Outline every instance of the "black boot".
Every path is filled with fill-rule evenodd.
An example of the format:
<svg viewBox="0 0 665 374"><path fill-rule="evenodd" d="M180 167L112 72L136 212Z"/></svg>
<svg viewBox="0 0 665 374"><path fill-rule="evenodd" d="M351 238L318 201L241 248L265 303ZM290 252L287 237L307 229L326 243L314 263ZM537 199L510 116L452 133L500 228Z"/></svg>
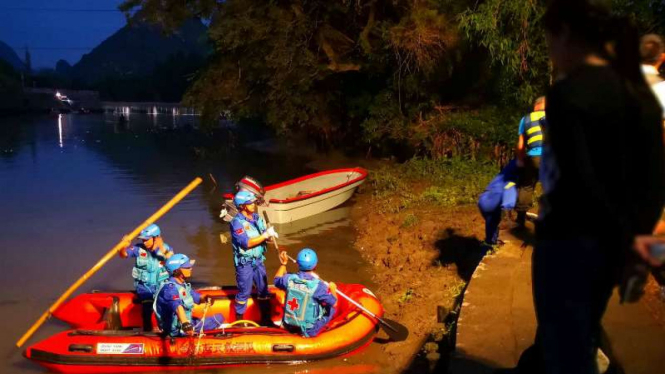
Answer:
<svg viewBox="0 0 665 374"><path fill-rule="evenodd" d="M236 321L239 321L244 319L244 314L242 314L236 313Z"/></svg>
<svg viewBox="0 0 665 374"><path fill-rule="evenodd" d="M261 315L261 320L260 325L268 327L276 327L271 318L271 310L270 299L259 299L258 302Z"/></svg>

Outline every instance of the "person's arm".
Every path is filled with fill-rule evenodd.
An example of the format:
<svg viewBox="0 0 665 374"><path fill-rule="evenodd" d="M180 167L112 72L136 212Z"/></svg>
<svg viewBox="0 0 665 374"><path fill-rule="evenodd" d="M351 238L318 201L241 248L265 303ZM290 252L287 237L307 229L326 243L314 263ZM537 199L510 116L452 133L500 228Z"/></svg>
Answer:
<svg viewBox="0 0 665 374"><path fill-rule="evenodd" d="M266 232L257 237L249 239L247 243L247 248L252 248L257 246L261 244L266 241L269 237L269 236Z"/></svg>
<svg viewBox="0 0 665 374"><path fill-rule="evenodd" d="M181 324L183 332L184 332L191 337L194 333L193 327L191 322L187 317L184 307L181 305L179 305L176 310L176 313L177 317Z"/></svg>
<svg viewBox="0 0 665 374"><path fill-rule="evenodd" d="M335 312L337 302L336 291L336 285L331 282L327 285L321 282L315 293L313 296L314 300L316 300L326 312L326 321L331 319Z"/></svg>
<svg viewBox="0 0 665 374"><path fill-rule="evenodd" d="M154 239L155 243L153 247L154 249L153 253L157 256L162 258L163 259L167 259L173 255L173 252L168 244L164 243L162 238L161 237L157 237Z"/></svg>
<svg viewBox="0 0 665 374"><path fill-rule="evenodd" d="M249 238L243 227L242 223L235 220L231 222L231 230L232 236L236 243L246 250L257 246L261 244L267 240L271 235L274 230L267 230L257 237L253 238Z"/></svg>
<svg viewBox="0 0 665 374"><path fill-rule="evenodd" d="M274 277L274 284L279 288L283 288L278 286L279 283L279 285L283 285L283 276L286 274L287 270L288 256L286 252L285 251L281 251L279 255L280 266L277 271Z"/></svg>
<svg viewBox="0 0 665 374"><path fill-rule="evenodd" d="M119 257L123 258L127 258L128 256L128 250L132 247L131 243L131 239L128 237L123 237L122 246L120 250L118 252Z"/></svg>
<svg viewBox="0 0 665 374"><path fill-rule="evenodd" d="M127 247L120 248L122 249L118 252L121 258L133 258L138 257L138 253L139 249L137 246L127 246Z"/></svg>
<svg viewBox="0 0 665 374"><path fill-rule="evenodd" d="M201 294L197 291L193 289L191 289L190 294L192 297L195 304L200 304L202 299L202 298Z"/></svg>

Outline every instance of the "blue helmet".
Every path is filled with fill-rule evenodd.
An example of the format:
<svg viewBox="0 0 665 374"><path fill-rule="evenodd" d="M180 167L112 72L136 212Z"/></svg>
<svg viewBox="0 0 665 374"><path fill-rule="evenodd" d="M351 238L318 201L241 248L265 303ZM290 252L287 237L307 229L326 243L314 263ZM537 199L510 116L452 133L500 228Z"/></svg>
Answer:
<svg viewBox="0 0 665 374"><path fill-rule="evenodd" d="M161 235L161 231L158 225L154 224L151 224L141 231L138 237L140 239L147 240L151 238L156 237Z"/></svg>
<svg viewBox="0 0 665 374"><path fill-rule="evenodd" d="M235 205L239 208L243 205L252 203L256 201L256 197L254 193L247 191L240 191L235 195L233 200Z"/></svg>
<svg viewBox="0 0 665 374"><path fill-rule="evenodd" d="M188 256L182 253L178 253L171 256L165 263L165 267L169 274L173 274L175 270L182 268L191 268L194 264L196 260L190 260Z"/></svg>
<svg viewBox="0 0 665 374"><path fill-rule="evenodd" d="M315 251L309 248L303 248L299 253L297 257L297 263L300 270L307 271L313 270L316 266L318 262L318 258Z"/></svg>

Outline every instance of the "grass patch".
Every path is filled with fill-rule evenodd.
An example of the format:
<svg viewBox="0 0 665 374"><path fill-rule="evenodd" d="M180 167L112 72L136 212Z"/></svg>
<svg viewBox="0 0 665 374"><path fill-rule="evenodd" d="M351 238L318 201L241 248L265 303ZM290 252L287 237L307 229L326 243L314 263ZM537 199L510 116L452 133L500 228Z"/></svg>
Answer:
<svg viewBox="0 0 665 374"><path fill-rule="evenodd" d="M399 304L403 304L408 303L411 299L413 295L413 289L409 288L410 289L407 289L405 293L400 296L398 300Z"/></svg>
<svg viewBox="0 0 665 374"><path fill-rule="evenodd" d="M385 166L377 170L372 170L369 181L373 196L380 212L385 213L397 213L405 209L415 207L421 204L432 204L440 206L451 206L474 203L492 178L499 172L499 166L494 162L483 162L458 158L436 160L415 158L405 163ZM417 223L417 218L407 216L401 227L408 227Z"/></svg>
<svg viewBox="0 0 665 374"><path fill-rule="evenodd" d="M408 214L404 219L401 225L402 228L408 228L416 225L419 221L418 217L417 217L413 214Z"/></svg>

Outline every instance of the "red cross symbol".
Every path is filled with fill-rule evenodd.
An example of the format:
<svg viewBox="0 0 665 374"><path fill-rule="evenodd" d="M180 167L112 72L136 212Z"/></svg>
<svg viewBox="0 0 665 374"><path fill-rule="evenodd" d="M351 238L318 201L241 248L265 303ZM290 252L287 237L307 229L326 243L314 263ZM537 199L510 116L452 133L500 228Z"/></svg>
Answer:
<svg viewBox="0 0 665 374"><path fill-rule="evenodd" d="M292 311L294 311L298 309L299 307L299 305L296 299L294 298L287 303L287 304Z"/></svg>

